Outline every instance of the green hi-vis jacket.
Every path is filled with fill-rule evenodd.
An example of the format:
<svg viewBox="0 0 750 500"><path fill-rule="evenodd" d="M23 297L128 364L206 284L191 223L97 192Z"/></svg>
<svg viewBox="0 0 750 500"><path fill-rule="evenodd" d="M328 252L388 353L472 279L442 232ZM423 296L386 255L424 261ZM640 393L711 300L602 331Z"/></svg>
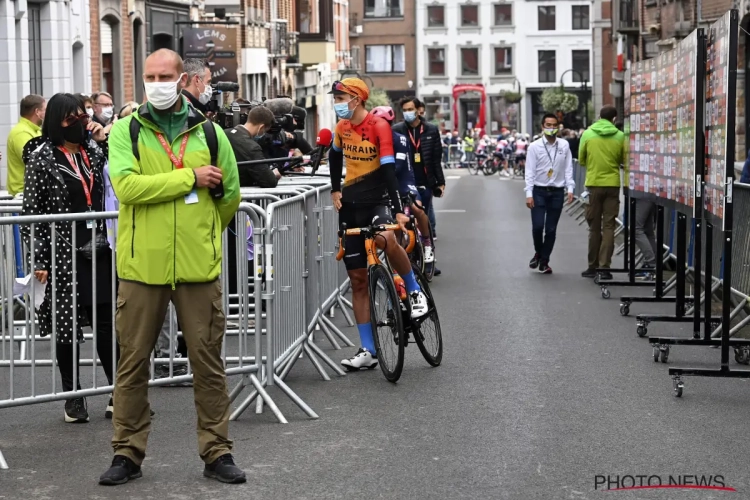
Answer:
<svg viewBox="0 0 750 500"><path fill-rule="evenodd" d="M587 169L585 183L585 187L620 187L621 181L620 166L623 162L623 152L628 143L623 133L617 129L610 120L600 119L585 131L580 141L578 156L579 163Z"/></svg>
<svg viewBox="0 0 750 500"><path fill-rule="evenodd" d="M109 172L113 188L120 203L117 242L117 267L119 278L151 285L168 285L209 282L218 278L221 267L221 234L233 217L240 203L239 177L234 153L223 130L215 125L218 144L217 167L222 170L224 197L218 200L212 199L207 188L197 188L198 203L187 204L185 196L193 190L195 179L193 169L209 165L211 160L202 125L206 118L192 107L188 107L186 120L180 131L171 140L171 149L178 158L183 135L189 135L183 162L184 168L176 169L155 133L161 132L148 106L143 105L137 112L115 123L109 137ZM138 141L139 161L134 157L130 135L130 122L134 118L142 124ZM182 107L189 106L183 97Z"/></svg>

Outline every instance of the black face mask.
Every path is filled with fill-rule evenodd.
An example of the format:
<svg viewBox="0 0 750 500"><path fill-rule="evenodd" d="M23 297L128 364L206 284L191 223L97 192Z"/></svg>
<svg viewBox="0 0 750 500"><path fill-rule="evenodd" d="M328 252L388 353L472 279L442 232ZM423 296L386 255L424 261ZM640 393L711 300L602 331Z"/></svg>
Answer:
<svg viewBox="0 0 750 500"><path fill-rule="evenodd" d="M68 142L74 144L80 144L84 142L85 138L85 129L80 121L76 121L75 123L70 125L66 127L62 127L63 133L63 138Z"/></svg>

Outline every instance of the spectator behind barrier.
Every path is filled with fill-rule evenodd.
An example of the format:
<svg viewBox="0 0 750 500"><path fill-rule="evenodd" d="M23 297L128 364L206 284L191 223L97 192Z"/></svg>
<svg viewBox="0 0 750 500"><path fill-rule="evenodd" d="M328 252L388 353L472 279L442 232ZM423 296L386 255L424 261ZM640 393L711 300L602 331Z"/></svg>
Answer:
<svg viewBox="0 0 750 500"><path fill-rule="evenodd" d="M750 150L748 150L748 155L743 167L740 180L741 183L750 184Z"/></svg>
<svg viewBox="0 0 750 500"><path fill-rule="evenodd" d="M57 223L55 228L56 250L53 257L51 227L47 223L36 224L34 235L34 273L39 282L48 283L38 316L41 336L52 335L52 312L54 307L56 318L56 355L64 392L74 390L74 369L78 374L78 366L74 366L74 345L80 360L79 343L83 342L82 325L87 321L90 325L95 311L98 323L92 326L97 334L97 351L109 384L113 383L112 306L111 248L106 238L106 229L103 220ZM49 100L41 137L33 139L26 145L26 171L22 215L42 215L104 211L104 182L102 174L105 161L102 151L95 142L87 139L87 126L97 139L103 135L102 126L91 121L79 98L71 94L57 94ZM89 422L85 397L66 400L64 407L64 421L71 423ZM77 310L73 311L73 252L76 252ZM31 226L21 226L27 248L31 249ZM112 402L111 397L105 413L108 418L112 418ZM97 294L93 295L92 280L96 280ZM95 270L91 262L96 252L97 265ZM55 282L50 274L55 262ZM53 286L55 293L55 305L51 304ZM78 317L75 332L73 318L74 314ZM96 226L96 237L92 239L92 230ZM81 389L79 376L76 389Z"/></svg>
<svg viewBox="0 0 750 500"><path fill-rule="evenodd" d="M114 112L114 104L113 97L108 92L98 92L100 93L95 93L91 96L94 106L94 121L100 124L104 127L106 135L110 133L113 124L116 119Z"/></svg>
<svg viewBox="0 0 750 500"><path fill-rule="evenodd" d="M207 106L211 99L213 94L213 90L211 86L212 76L209 64L203 59L186 59L184 62L184 70L187 74L188 78L186 87L182 90L182 94L189 100L191 105L205 115L209 110Z"/></svg>
<svg viewBox="0 0 750 500"><path fill-rule="evenodd" d="M41 135L41 126L45 118L46 102L44 98L38 95L31 94L22 99L20 106L20 120L11 130L7 139L7 188L10 195L15 196L24 191L24 178L25 164L23 158L24 147L30 140Z"/></svg>
<svg viewBox="0 0 750 500"><path fill-rule="evenodd" d="M613 125L617 115L616 107L607 104L601 109L600 119L584 132L579 144L579 162L586 170L585 186L589 193L589 202L586 208L586 219L589 225L588 268L582 273L582 277L594 277L598 268L608 269L601 274L603 279L612 279L609 270L615 245L614 238L616 219L619 212L621 178L620 167L623 162L623 149L627 143L624 134Z"/></svg>
<svg viewBox="0 0 750 500"><path fill-rule="evenodd" d="M245 473L235 466L231 455L232 443L228 436L229 402L222 352L225 322L219 278L222 261L222 233L236 212L240 199L236 161L225 133L191 106L181 92L187 81L180 55L168 49L160 49L150 55L144 65L144 87L148 102L135 113L117 122L110 137L110 170L113 186L120 203L117 257L118 272L122 280L119 287L116 329L122 353L115 387L112 447L115 455L110 468L100 478L100 484L115 485L140 477L150 426L148 394L149 363L170 299L174 302L188 348L188 354L194 373L194 396L198 422L198 452L205 464L204 475L224 482L237 483L245 481Z"/></svg>

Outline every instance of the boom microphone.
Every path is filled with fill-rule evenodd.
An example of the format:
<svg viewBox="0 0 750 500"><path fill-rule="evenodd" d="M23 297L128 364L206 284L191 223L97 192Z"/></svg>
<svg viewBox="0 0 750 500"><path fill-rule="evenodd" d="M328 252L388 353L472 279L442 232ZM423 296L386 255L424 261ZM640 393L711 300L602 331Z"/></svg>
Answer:
<svg viewBox="0 0 750 500"><path fill-rule="evenodd" d="M263 102L263 106L269 109L275 116L280 117L287 114L291 114L294 107L294 101L289 98L277 98L273 99L270 99Z"/></svg>
<svg viewBox="0 0 750 500"><path fill-rule="evenodd" d="M330 147L332 140L332 133L329 129L325 128L319 131L316 139L316 146L322 146L326 148Z"/></svg>

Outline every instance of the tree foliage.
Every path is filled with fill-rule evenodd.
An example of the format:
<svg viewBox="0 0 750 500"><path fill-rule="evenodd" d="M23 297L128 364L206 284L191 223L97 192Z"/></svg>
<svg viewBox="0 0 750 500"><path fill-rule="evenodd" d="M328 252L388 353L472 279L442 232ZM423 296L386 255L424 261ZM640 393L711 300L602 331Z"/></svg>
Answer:
<svg viewBox="0 0 750 500"><path fill-rule="evenodd" d="M381 106L392 106L388 97L385 91L381 89L372 89L369 95L368 99L365 104L366 109L369 111L376 107Z"/></svg>
<svg viewBox="0 0 750 500"><path fill-rule="evenodd" d="M561 87L551 87L544 90L540 99L541 104L545 112L553 113L560 111L567 113L578 109L579 101L577 95L565 92L564 87L560 86Z"/></svg>

